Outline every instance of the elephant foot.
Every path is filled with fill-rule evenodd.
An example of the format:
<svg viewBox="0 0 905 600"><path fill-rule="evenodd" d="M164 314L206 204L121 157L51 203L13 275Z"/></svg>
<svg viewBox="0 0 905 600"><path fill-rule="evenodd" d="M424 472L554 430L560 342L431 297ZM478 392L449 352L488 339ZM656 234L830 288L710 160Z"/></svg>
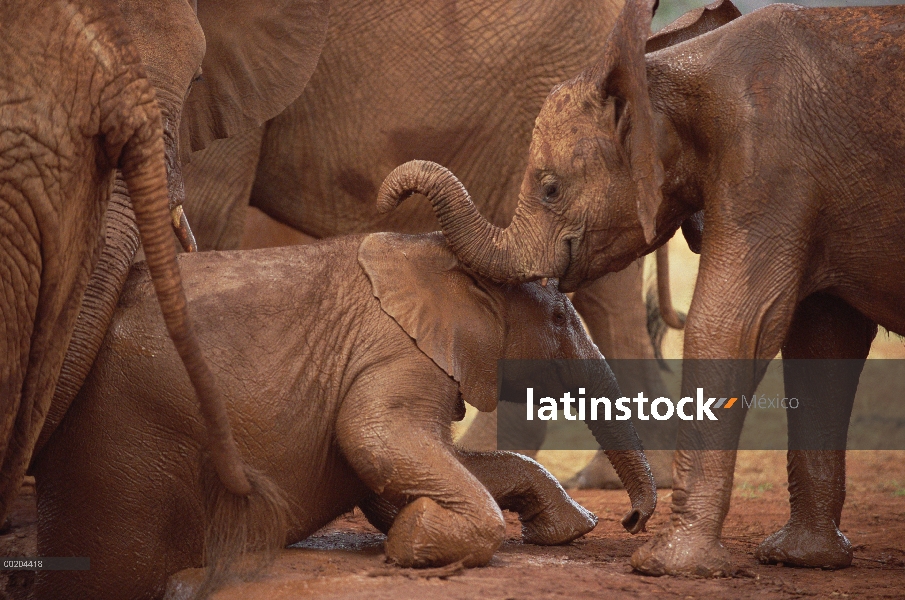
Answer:
<svg viewBox="0 0 905 600"><path fill-rule="evenodd" d="M701 534L687 529L671 526L667 531L662 531L633 553L630 564L636 570L649 575L682 575L700 577L722 577L731 576L735 570L732 566L728 552L716 537Z"/></svg>
<svg viewBox="0 0 905 600"><path fill-rule="evenodd" d="M556 545L565 544L584 535L594 529L597 523L596 516L563 493L564 501L547 508L530 518L522 518L522 538L525 543L540 545Z"/></svg>
<svg viewBox="0 0 905 600"><path fill-rule="evenodd" d="M849 567L852 562L853 554L851 544L845 535L832 523L825 527L815 528L793 525L790 521L784 527L767 538L755 551L755 556L761 563L770 564L781 563L788 566L830 569L839 569Z"/></svg>
<svg viewBox="0 0 905 600"><path fill-rule="evenodd" d="M400 511L388 533L385 548L387 557L401 567L438 567L461 561L465 567L477 567L487 565L505 536L505 522L498 510L496 514L465 516L446 509L429 498L419 497Z"/></svg>

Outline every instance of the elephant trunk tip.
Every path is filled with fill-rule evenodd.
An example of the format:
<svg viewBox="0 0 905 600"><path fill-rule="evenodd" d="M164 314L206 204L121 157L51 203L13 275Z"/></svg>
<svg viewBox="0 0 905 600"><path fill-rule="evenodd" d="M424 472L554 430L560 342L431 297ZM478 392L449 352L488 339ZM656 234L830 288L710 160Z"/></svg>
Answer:
<svg viewBox="0 0 905 600"><path fill-rule="evenodd" d="M650 515L645 516L639 508L633 508L630 512L625 515L621 521L624 528L630 533L634 535L644 530L645 525Z"/></svg>

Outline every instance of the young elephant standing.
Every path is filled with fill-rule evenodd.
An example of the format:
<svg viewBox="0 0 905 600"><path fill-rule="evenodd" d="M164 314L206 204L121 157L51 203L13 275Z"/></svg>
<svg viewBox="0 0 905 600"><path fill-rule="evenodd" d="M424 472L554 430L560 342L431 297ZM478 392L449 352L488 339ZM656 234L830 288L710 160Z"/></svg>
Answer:
<svg viewBox="0 0 905 600"><path fill-rule="evenodd" d="M293 519L285 541L298 541L358 504L375 524L388 533L386 555L402 566L442 565L461 560L468 566L485 565L503 539L504 525L499 507L520 512L526 542L562 544L591 530L597 519L573 503L552 477L532 460L508 452L458 452L450 441L450 421L464 416L463 400L486 412L495 408L497 358L601 358L565 295L552 284L498 285L466 273L438 235L373 234L332 240L314 245L232 253L185 254L180 257L188 297L199 314L195 330L210 352L214 372L223 384L238 443L244 455L288 493ZM91 556L91 571L61 573L41 572L36 583L39 597L127 598L162 594L169 574L200 563L202 550L201 498L197 488L200 429L190 391L155 310L146 269L135 267L92 373L68 414L34 463L38 497L38 549L43 556ZM655 507L657 492L631 422L601 422L594 435L614 450L608 454L629 492L633 508L623 523L633 533L641 530ZM611 394L617 393L612 375L601 359L597 383Z"/></svg>
<svg viewBox="0 0 905 600"><path fill-rule="evenodd" d="M628 1L607 43L606 58L600 64L552 90L537 119L516 215L504 231L483 220L465 193L431 165L411 164L398 172L382 200L388 208L414 189L430 196L452 250L475 272L499 281L523 281L541 277L561 277L562 289L574 288L612 272L665 243L681 225L701 249L701 266L685 329L685 359L772 359L781 350L785 358L865 358L878 325L905 334L905 191L905 69L905 10L903 6L809 9L788 5L770 6L691 39L645 55L654 1ZM788 413L791 520L756 551L761 561L836 569L852 563L851 544L838 529L845 493L844 446L858 373L813 378L820 404ZM718 540L731 495L735 452L746 410L721 415L718 428L691 421L680 426L670 527L633 554L632 566L646 573L716 575L732 572L729 556ZM696 370L686 360L681 393L691 396L698 387L750 396L763 375L765 363L742 374ZM800 397L799 379L788 378L787 397ZM688 220L702 210L705 227Z"/></svg>

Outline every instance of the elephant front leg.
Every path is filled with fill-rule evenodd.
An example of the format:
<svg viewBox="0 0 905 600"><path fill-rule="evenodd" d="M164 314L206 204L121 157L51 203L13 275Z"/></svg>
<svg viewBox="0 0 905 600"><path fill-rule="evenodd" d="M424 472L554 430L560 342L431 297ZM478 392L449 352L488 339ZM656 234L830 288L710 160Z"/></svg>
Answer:
<svg viewBox="0 0 905 600"><path fill-rule="evenodd" d="M766 539L754 554L761 562L834 569L850 566L852 559L851 543L838 528L845 497L845 449L850 415L862 368L877 330L876 325L838 298L823 294L814 294L801 303L797 309L783 350L786 397L797 399L796 407L787 409L789 441L788 470L790 501L790 518L786 525ZM798 360L794 359L833 359L829 360Z"/></svg>
<svg viewBox="0 0 905 600"><path fill-rule="evenodd" d="M517 512L521 521L523 540L527 543L542 545L565 544L593 530L597 523L597 518L571 498L553 476L534 460L518 454L504 451L490 452L475 452L459 451L457 455L460 462L479 480L495 499L501 509Z"/></svg>
<svg viewBox="0 0 905 600"><path fill-rule="evenodd" d="M485 566L505 537L505 521L494 499L479 481L456 459L451 441L443 438L443 423L437 417L437 410L424 410L456 395L455 382L444 382L450 389L420 391L428 400L398 397L399 391L369 389L361 394L350 393L344 401L337 423L337 438L344 456L365 484L382 499L381 505L402 507L388 528L385 549L388 558L402 567L437 567L461 561L466 567ZM392 517L375 511L366 500L361 506L367 515L385 528ZM422 379L429 381L435 377L433 372ZM446 419L447 436L450 419Z"/></svg>
<svg viewBox="0 0 905 600"><path fill-rule="evenodd" d="M596 526L597 520L595 516L572 499L546 469L535 461L520 454L506 451L475 452L457 450L457 456L459 461L481 482L497 503L500 509L518 512L523 528L523 540L527 543L542 545L555 545L567 543L591 531ZM371 524L385 533L389 532L398 514L405 507L375 493L360 502L359 506Z"/></svg>
<svg viewBox="0 0 905 600"><path fill-rule="evenodd" d="M765 271L753 263L739 265L731 252L702 253L701 269L686 328L683 371L682 396L693 398L692 420L683 420L679 428L673 474L672 512L669 526L634 553L630 562L635 569L652 575L677 574L711 577L730 575L734 571L727 551L720 542L722 526L730 504L737 445L747 410L743 402L735 402L730 409L711 409L716 421L697 408L699 404L706 405L710 398L750 396L763 376L768 362L780 349L793 314L797 293L794 261L776 257L775 265L784 267ZM731 247L735 236L731 236L724 247Z"/></svg>

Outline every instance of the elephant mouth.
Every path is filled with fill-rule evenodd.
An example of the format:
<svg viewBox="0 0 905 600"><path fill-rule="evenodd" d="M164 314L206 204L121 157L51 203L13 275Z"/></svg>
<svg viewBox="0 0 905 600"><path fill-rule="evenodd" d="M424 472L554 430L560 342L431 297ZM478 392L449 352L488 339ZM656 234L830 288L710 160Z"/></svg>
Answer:
<svg viewBox="0 0 905 600"><path fill-rule="evenodd" d="M582 285L583 279L579 272L579 266L578 255L580 243L578 234L565 237L563 241L566 247L566 251L562 254L565 258L565 262L561 269L557 269L561 274L559 278L559 289L563 292L572 292Z"/></svg>

